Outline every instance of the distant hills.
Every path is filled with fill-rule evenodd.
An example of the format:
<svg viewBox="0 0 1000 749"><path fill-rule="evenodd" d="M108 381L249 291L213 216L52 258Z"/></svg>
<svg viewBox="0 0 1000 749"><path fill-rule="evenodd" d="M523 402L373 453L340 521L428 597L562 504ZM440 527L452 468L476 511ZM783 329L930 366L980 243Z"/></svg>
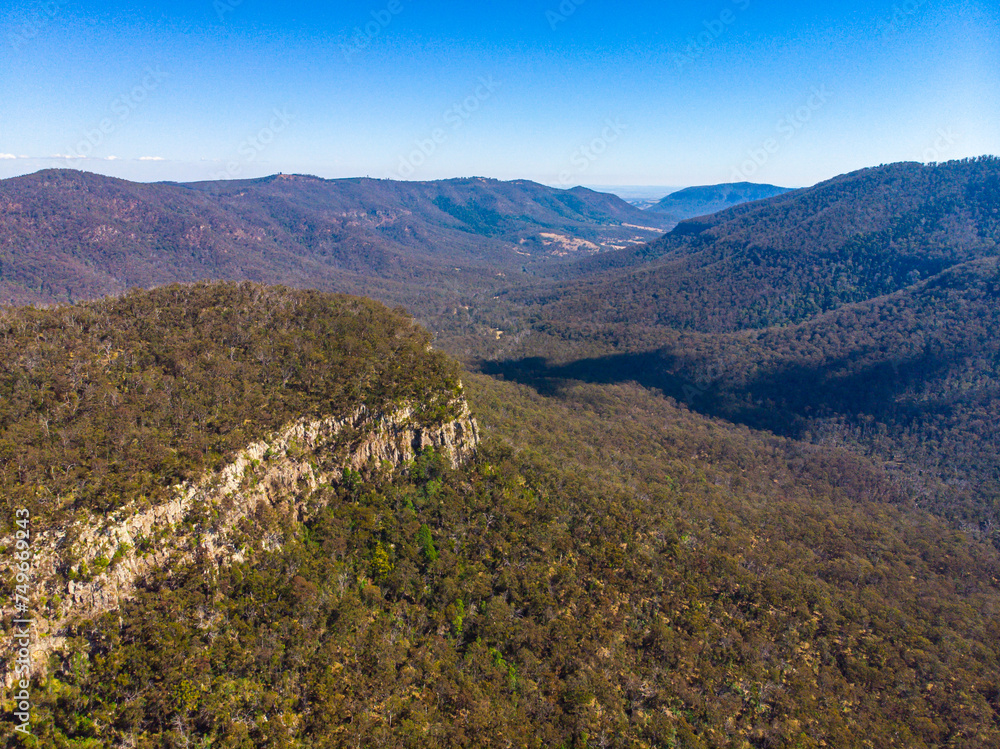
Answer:
<svg viewBox="0 0 1000 749"><path fill-rule="evenodd" d="M661 213L678 222L690 218L712 214L743 203L774 197L791 191L791 189L772 185L743 182L704 186L691 187L672 193L645 210Z"/></svg>
<svg viewBox="0 0 1000 749"><path fill-rule="evenodd" d="M671 219L642 212L618 198L582 188L558 190L527 181L503 182L477 178L430 182L398 182L366 179L328 180L298 175L278 175L262 179L188 184L141 184L75 171L51 170L0 182L0 303L65 302L92 298L130 288L206 279L266 281L331 290L361 292L399 303L412 303L416 291L488 288L507 272L519 272L524 265L557 262L564 258L637 244L657 237L672 224Z"/></svg>
<svg viewBox="0 0 1000 749"><path fill-rule="evenodd" d="M715 332L761 328L797 322L842 306L897 292L959 264L996 255L1000 232L997 209L1000 162L992 158L933 166L903 163L847 174L811 187L680 223L668 236L642 247L606 253L558 269L561 278L576 280L538 292L557 318L609 322L649 322L676 329Z"/></svg>
<svg viewBox="0 0 1000 749"><path fill-rule="evenodd" d="M71 306L0 308L0 545L14 550L20 509L30 509L34 615L39 627L31 725L39 746L375 746L996 747L1000 739L1000 159L986 157L938 165L892 164L686 220L664 237L633 208L600 193L474 179L419 184L284 176L229 183L139 185L72 172L49 172L0 183L0 279L6 294L42 301L194 277L253 278L351 290L405 304L433 327L428 335L401 310L339 295L246 283L174 285ZM14 601L15 555L0 560L0 593ZM0 675L14 666L12 644L0 649ZM10 715L0 721L0 740L15 745Z"/></svg>
<svg viewBox="0 0 1000 749"><path fill-rule="evenodd" d="M810 188L681 223L670 235L638 250L609 253L561 269L569 275L526 290L510 289L500 295L509 317L516 307L532 331L510 330L510 336L529 342L488 366L489 371L551 390L572 379L603 383L637 381L705 413L795 438L848 447L884 461L919 500L973 533L985 533L1000 547L1000 462L994 449L980 449L1000 440L996 427L1000 413L1000 305L1000 158L982 158L938 165L896 164L848 174Z"/></svg>

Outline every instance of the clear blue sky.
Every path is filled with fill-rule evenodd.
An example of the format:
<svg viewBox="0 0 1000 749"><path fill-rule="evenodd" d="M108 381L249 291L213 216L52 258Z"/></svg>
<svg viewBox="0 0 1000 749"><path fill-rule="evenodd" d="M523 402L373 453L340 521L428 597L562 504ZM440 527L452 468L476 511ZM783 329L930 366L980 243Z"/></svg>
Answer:
<svg viewBox="0 0 1000 749"><path fill-rule="evenodd" d="M698 3L555 0L456 2L437 0L362 0L353 3L249 0L176 0L162 3L76 0L8 0L0 11L0 178L60 165L144 181L257 176L282 171L333 177L357 176L426 179L476 175L564 184L687 185L746 180L801 186L857 168L901 160L945 160L1000 151L1000 9L996 0L877 0L815 3L739 0Z"/></svg>

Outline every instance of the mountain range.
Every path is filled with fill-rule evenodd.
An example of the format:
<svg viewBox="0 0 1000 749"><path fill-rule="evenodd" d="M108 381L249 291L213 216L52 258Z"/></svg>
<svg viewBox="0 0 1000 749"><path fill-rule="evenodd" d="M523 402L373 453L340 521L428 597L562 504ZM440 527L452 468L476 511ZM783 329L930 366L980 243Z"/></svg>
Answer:
<svg viewBox="0 0 1000 749"><path fill-rule="evenodd" d="M284 174L257 180L187 184L140 184L81 172L51 170L0 182L0 299L6 303L67 302L172 282L206 279L261 280L339 291L364 291L402 302L414 302L413 283L442 290L491 288L500 273L517 272L525 265L544 265L568 257L632 245L660 236L672 223L669 219L646 214L615 197L580 188L557 190L526 181L502 182L478 178L425 183L365 179L331 180Z"/></svg>
<svg viewBox="0 0 1000 749"><path fill-rule="evenodd" d="M641 248L602 254L559 269L562 278L503 292L500 299L509 339L523 342L487 356L489 371L538 384L573 379L602 382L635 380L709 414L792 437L848 446L892 466L929 505L1000 545L1000 467L995 452L977 446L997 443L994 414L1000 405L996 374L1000 328L995 301L1000 282L1000 159L988 158L931 166L899 164L849 174L810 188L682 223L667 236Z"/></svg>
<svg viewBox="0 0 1000 749"><path fill-rule="evenodd" d="M97 749L196 746L682 747L699 749L992 747L1000 745L1000 232L1000 158L984 157L940 164L892 163L681 220L592 191L477 179L416 183L285 176L234 182L141 185L73 172L46 172L0 183L0 286L6 299L38 306L0 307L0 594L15 603L19 510L31 516L35 641L31 691L35 746ZM9 686L17 656L8 639L0 663ZM18 746L9 700L0 738ZM696 189L689 206L716 199Z"/></svg>

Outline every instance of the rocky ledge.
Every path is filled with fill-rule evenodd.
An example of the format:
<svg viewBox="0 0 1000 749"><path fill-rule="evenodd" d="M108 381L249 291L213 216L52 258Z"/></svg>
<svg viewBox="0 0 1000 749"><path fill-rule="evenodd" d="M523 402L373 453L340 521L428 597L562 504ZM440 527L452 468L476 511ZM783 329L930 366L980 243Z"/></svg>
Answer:
<svg viewBox="0 0 1000 749"><path fill-rule="evenodd" d="M43 670L51 652L61 649L67 626L116 609L133 594L143 577L153 570L207 558L220 565L243 560L243 552L233 537L241 521L259 511L262 503L279 513L303 522L323 507L310 497L312 489L341 482L345 471L388 465L395 470L403 469L422 449L435 448L457 466L471 458L478 443L478 427L464 400L460 401L458 418L435 426L421 426L409 405L376 413L363 406L344 417L294 422L268 439L248 445L224 468L191 482L175 486L172 500L152 507L127 506L105 517L89 516L66 528L44 530L33 539L34 561L33 600L35 638L32 647L33 672ZM2 652L4 684L10 685L13 674L11 652ZM279 538L262 539L266 547L277 548ZM0 539L0 548L12 548L14 538Z"/></svg>

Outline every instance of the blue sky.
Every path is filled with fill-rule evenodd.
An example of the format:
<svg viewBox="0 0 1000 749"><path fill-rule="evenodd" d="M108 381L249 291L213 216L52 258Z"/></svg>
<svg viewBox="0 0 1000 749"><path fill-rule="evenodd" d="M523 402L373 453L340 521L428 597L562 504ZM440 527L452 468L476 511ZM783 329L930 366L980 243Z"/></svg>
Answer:
<svg viewBox="0 0 1000 749"><path fill-rule="evenodd" d="M334 177L362 176L421 179L477 175L561 185L687 185L746 180L800 187L857 168L901 160L939 161L1000 151L1000 8L985 0L876 0L814 4L741 0L695 3L565 0L454 2L427 0L363 0L354 3L246 0L179 0L170 3L9 0L0 11L0 178L58 165L145 181L252 177L283 171Z"/></svg>

